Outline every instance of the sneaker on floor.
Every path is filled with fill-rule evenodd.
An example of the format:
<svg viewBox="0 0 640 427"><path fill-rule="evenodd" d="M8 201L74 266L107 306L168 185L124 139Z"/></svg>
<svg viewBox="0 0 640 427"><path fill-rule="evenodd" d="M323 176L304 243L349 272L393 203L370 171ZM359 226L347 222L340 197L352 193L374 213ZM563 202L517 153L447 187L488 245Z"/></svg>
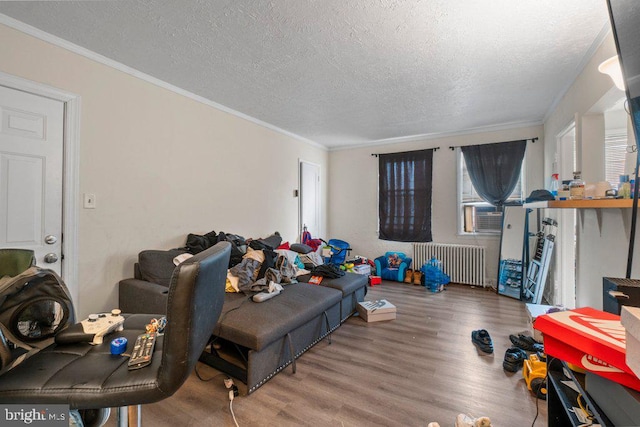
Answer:
<svg viewBox="0 0 640 427"><path fill-rule="evenodd" d="M473 418L468 415L464 414L459 414L456 418L455 427L492 427L490 419L486 417Z"/></svg>
<svg viewBox="0 0 640 427"><path fill-rule="evenodd" d="M521 334L516 335L510 335L509 338L513 345L526 351L537 352L543 352L544 350L543 344L539 342L532 337Z"/></svg>
<svg viewBox="0 0 640 427"><path fill-rule="evenodd" d="M486 353L493 353L493 345L492 340L488 332L484 329L479 329L481 330L476 330L471 333L472 342L482 351Z"/></svg>
<svg viewBox="0 0 640 427"><path fill-rule="evenodd" d="M435 422L431 422L426 426L429 427L440 427L439 423Z"/></svg>
<svg viewBox="0 0 640 427"><path fill-rule="evenodd" d="M528 357L526 352L520 348L516 347L512 347L506 350L503 363L503 369L510 372L516 372L523 366L524 360Z"/></svg>

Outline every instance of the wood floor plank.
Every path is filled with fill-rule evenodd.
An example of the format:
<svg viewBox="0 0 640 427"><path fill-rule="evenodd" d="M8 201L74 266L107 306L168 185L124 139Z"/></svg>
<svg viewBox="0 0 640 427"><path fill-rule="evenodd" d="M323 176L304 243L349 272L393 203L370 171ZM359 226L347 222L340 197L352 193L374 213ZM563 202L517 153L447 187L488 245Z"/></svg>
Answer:
<svg viewBox="0 0 640 427"><path fill-rule="evenodd" d="M380 286L368 288L367 300L386 298L397 307L397 318L390 321L367 323L358 317L352 317L332 334L332 343L323 340L297 360L297 374L288 367L251 395L241 386L241 395L234 400L233 408L240 426L424 426L435 420L443 427L453 425L457 414L466 413L476 416L489 416L496 427L530 426L538 409L537 427L547 426L546 402L535 399L527 389L520 370L517 374L506 373L502 368L504 351L511 346L508 335L530 330L524 304L486 289L451 284L444 292L433 294L423 287L384 281ZM198 372L205 378L214 378L209 382L202 381L194 374L174 396L161 402L143 406L143 426L234 426L226 391L219 371L198 363ZM495 352L490 355L481 352L471 343L471 331L486 328L492 336ZM107 424L115 427L115 416Z"/></svg>

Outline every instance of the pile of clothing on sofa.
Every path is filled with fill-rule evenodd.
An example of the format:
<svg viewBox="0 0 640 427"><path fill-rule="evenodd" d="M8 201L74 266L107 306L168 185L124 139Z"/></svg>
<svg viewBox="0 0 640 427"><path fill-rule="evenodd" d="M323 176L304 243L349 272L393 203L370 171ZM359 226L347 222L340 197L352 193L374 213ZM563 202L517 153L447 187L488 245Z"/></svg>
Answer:
<svg viewBox="0 0 640 427"><path fill-rule="evenodd" d="M283 284L298 283L297 277L308 274L323 264L323 260L318 248L315 252L308 245L283 243L281 235L277 231L265 238L248 239L236 234L212 231L203 235L188 233L185 249L188 253L194 255L222 241L231 243L232 248L227 279L227 292L241 292L249 294L266 290L274 283ZM322 273L323 269L318 269L318 273Z"/></svg>

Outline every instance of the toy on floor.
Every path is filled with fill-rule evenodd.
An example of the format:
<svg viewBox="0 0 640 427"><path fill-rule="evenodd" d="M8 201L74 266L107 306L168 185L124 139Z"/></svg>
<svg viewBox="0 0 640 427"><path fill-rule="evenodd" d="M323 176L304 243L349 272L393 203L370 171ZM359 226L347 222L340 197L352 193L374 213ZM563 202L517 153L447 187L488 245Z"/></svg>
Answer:
<svg viewBox="0 0 640 427"><path fill-rule="evenodd" d="M351 272L355 272L354 270L355 264L353 263L345 263L339 266L342 271Z"/></svg>
<svg viewBox="0 0 640 427"><path fill-rule="evenodd" d="M491 421L488 417L484 416L482 417L474 418L466 414L459 414L456 418L455 427L492 427Z"/></svg>
<svg viewBox="0 0 640 427"><path fill-rule="evenodd" d="M547 365L545 361L541 361L537 354L531 354L528 359L524 361L523 370L523 376L527 385L528 390L532 392L538 399L546 400L547 389L546 385Z"/></svg>

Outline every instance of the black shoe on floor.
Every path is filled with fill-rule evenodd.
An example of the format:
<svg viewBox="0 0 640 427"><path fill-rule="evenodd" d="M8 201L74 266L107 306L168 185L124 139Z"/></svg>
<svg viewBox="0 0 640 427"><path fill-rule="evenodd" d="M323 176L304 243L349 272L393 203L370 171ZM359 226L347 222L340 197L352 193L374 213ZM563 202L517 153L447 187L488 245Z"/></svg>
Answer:
<svg viewBox="0 0 640 427"><path fill-rule="evenodd" d="M487 330L482 329L480 330L476 330L471 332L472 341L480 350L486 353L493 353L493 345L492 340Z"/></svg>
<svg viewBox="0 0 640 427"><path fill-rule="evenodd" d="M516 335L510 335L509 338L513 345L519 348L527 351L536 352L543 352L544 350L543 344L537 341L532 337L521 334Z"/></svg>
<svg viewBox="0 0 640 427"><path fill-rule="evenodd" d="M517 372L523 365L524 360L527 358L527 353L523 349L516 347L512 347L506 350L503 363L503 369L510 372Z"/></svg>

